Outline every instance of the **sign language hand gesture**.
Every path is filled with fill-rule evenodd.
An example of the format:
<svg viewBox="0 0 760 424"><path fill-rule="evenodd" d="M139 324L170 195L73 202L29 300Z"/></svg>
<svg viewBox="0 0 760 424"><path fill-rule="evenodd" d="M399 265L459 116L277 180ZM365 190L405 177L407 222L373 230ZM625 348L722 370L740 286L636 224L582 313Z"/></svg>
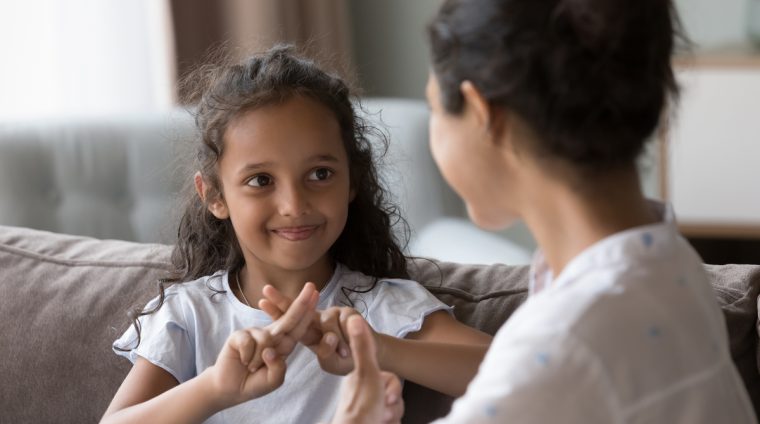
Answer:
<svg viewBox="0 0 760 424"><path fill-rule="evenodd" d="M393 374L379 370L376 354L375 341L368 324L358 316L352 316L347 321L347 330L355 368L344 381L342 386L338 408L332 422L334 424L383 423L399 423L404 411L404 405L401 395L401 385L399 379Z"/></svg>
<svg viewBox="0 0 760 424"><path fill-rule="evenodd" d="M250 328L237 331L230 335L220 353L215 364L207 370L210 374L209 378L212 383L213 391L218 398L220 406L227 407L264 395L276 389L283 383L286 369L285 360L293 350L298 340L304 336L315 313L315 309L318 299L318 294L313 284L307 283L285 314L281 314L272 324L264 328Z"/></svg>
<svg viewBox="0 0 760 424"><path fill-rule="evenodd" d="M348 307L332 307L322 311L316 311L308 329L298 341L306 346L315 353L322 369L333 374L344 375L353 370L354 365L348 340L347 330L347 324L349 317L356 316L363 320L355 309ZM291 306L292 301L272 286L265 286L263 290L264 299L259 302L259 307L276 321L287 312ZM368 327L371 334L375 336L374 332ZM376 346L379 340L375 337Z"/></svg>

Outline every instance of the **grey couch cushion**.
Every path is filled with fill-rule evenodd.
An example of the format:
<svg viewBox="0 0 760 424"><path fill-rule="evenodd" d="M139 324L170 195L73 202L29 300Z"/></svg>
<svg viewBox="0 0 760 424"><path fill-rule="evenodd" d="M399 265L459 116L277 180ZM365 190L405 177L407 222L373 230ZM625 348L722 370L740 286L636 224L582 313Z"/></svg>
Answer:
<svg viewBox="0 0 760 424"><path fill-rule="evenodd" d="M10 227L0 227L0 341L0 408L3 412L2 422L15 423L69 422L74 423L97 422L129 369L129 363L116 357L111 351L110 343L128 326L126 312L131 305L143 304L154 295L153 283L167 268L166 261L168 250L166 246L99 240Z"/></svg>
<svg viewBox="0 0 760 424"><path fill-rule="evenodd" d="M126 312L133 307L142 305L156 293L156 282L167 269L168 246L86 238L21 228L0 226L0 359L0 408L3 422L93 422L99 419L130 367L129 363L111 352L110 343L129 325ZM454 305L457 318L492 334L526 298L527 266L477 266L417 260L412 263L411 273L444 302ZM760 290L760 266L731 265L727 266L708 266L729 326L732 354L757 406L760 375L757 370L757 295ZM407 384L404 391L407 413L404 421L411 423L426 422L445 413L450 408L451 398L413 384Z"/></svg>

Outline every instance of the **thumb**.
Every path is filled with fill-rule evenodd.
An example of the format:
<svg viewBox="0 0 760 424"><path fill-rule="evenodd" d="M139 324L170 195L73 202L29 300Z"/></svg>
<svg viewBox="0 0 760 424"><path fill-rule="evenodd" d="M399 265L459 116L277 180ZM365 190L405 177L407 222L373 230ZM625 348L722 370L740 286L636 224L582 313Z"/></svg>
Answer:
<svg viewBox="0 0 760 424"><path fill-rule="evenodd" d="M356 314L348 318L347 325L350 346L354 363L356 373L361 376L370 373L379 373L379 366L377 361L376 352L375 341L366 321Z"/></svg>
<svg viewBox="0 0 760 424"><path fill-rule="evenodd" d="M284 381L286 370L286 365L284 359L276 354L275 350L271 348L266 348L262 354L262 358L267 368L267 379L273 387L280 387Z"/></svg>

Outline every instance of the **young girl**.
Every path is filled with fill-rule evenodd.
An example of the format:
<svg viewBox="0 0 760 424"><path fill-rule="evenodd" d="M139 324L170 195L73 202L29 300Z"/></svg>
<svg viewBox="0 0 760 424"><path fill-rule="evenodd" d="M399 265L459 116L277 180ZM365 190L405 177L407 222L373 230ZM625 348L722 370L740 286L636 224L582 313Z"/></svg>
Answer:
<svg viewBox="0 0 760 424"><path fill-rule="evenodd" d="M341 377L323 371L313 354L302 345L294 346L297 340L316 340L333 351L333 362L321 361L329 372L346 374L352 367L339 320L356 309L378 333L409 340L388 346L406 362L399 369L400 376L452 395L463 394L486 350L491 337L456 322L447 307L408 277L405 258L390 227L395 218L380 186L367 133L370 129L355 113L348 88L341 80L318 69L313 63L294 56L289 48L278 47L239 64L200 70L202 77L196 121L201 133L194 182L197 193L182 216L172 260L176 269L175 282L149 303L133 327L114 343L115 351L135 363L105 414L103 422L147 421L212 422L313 422L329 420L334 411ZM273 322L257 305L267 284L289 298L299 297L295 307Z"/></svg>
<svg viewBox="0 0 760 424"><path fill-rule="evenodd" d="M470 218L482 228L502 228L518 217L524 220L541 247L532 266L529 299L500 329L477 375L444 423L752 423L756 420L744 386L732 362L724 320L698 255L680 235L670 207L643 198L635 164L647 138L654 132L669 97L677 91L671 64L677 20L672 1L664 0L446 0L430 27L432 70L427 87L433 155L447 181L467 203ZM356 354L358 372L349 379L336 422L377 422L378 393L372 358ZM353 319L355 339L371 343L359 320Z"/></svg>

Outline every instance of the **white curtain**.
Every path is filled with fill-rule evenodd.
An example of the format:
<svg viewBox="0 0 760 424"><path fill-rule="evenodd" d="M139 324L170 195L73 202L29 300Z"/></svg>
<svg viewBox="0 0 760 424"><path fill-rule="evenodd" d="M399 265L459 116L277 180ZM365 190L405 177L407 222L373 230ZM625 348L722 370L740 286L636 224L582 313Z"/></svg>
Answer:
<svg viewBox="0 0 760 424"><path fill-rule="evenodd" d="M171 17L168 0L0 0L0 119L32 117L82 115L119 115L167 110L174 104L174 55Z"/></svg>

